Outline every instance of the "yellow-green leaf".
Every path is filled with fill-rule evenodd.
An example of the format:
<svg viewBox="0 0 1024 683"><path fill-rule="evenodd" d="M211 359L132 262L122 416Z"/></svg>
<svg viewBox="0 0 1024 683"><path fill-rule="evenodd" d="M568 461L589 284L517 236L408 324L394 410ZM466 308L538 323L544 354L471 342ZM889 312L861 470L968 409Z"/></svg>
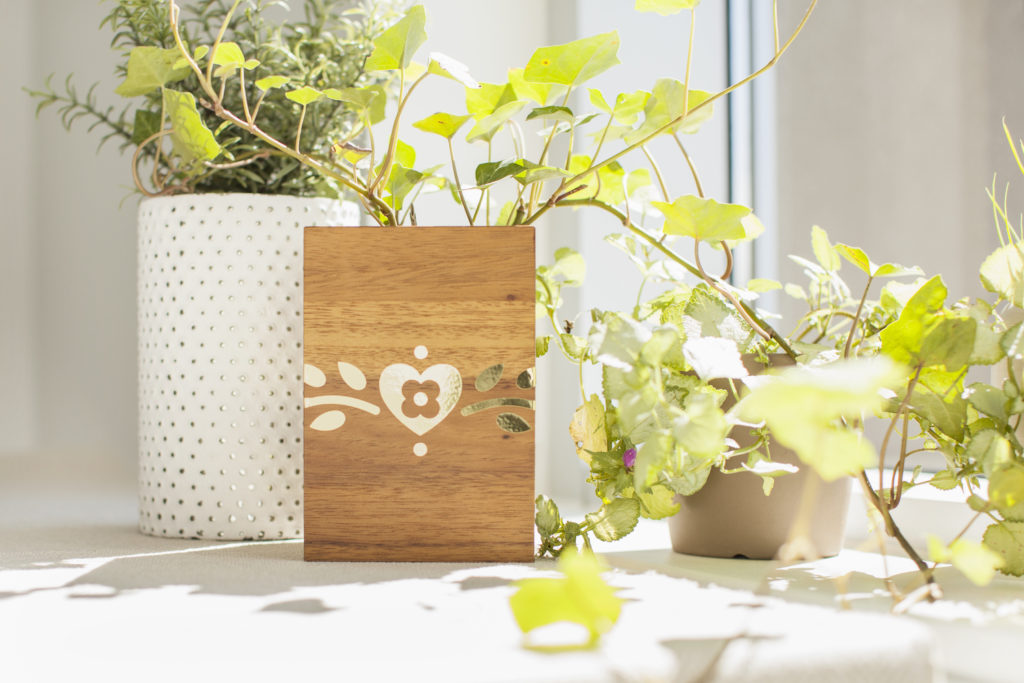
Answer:
<svg viewBox="0 0 1024 683"><path fill-rule="evenodd" d="M651 519L661 519L669 517L677 513L681 506L674 500L676 495L674 491L660 484L656 484L652 487L650 492L640 492L639 497L642 508L641 512L643 517Z"/></svg>
<svg viewBox="0 0 1024 683"><path fill-rule="evenodd" d="M619 62L617 55L620 42L618 33L614 31L558 45L540 48L535 51L525 68L524 77L526 81L557 84L572 87L591 79Z"/></svg>
<svg viewBox="0 0 1024 683"><path fill-rule="evenodd" d="M584 642L578 643L577 647L594 647L601 635L611 629L621 614L622 599L616 595L616 591L602 579L601 574L605 569L592 553L579 554L573 548L562 553L559 559L559 569L564 576L557 578L535 578L522 580L513 585L518 589L510 598L510 606L517 624L524 633L529 633L537 628L563 622L577 624L586 629L589 638Z"/></svg>
<svg viewBox="0 0 1024 683"><path fill-rule="evenodd" d="M566 87L556 84L529 82L524 79L524 68L517 68L508 70L509 85L515 93L513 99L528 99L542 106L547 104L551 98L564 95Z"/></svg>
<svg viewBox="0 0 1024 683"><path fill-rule="evenodd" d="M481 86L470 74L466 65L441 53L435 52L430 54L430 61L428 65L428 72L437 75L454 80L460 83L465 87L469 89L479 89Z"/></svg>
<svg viewBox="0 0 1024 683"><path fill-rule="evenodd" d="M1019 464L1015 464L1011 466L995 470L989 477L989 500L999 511L1002 516L1009 521L1024 522L1024 467Z"/></svg>
<svg viewBox="0 0 1024 683"><path fill-rule="evenodd" d="M288 92L285 95L288 99L301 105L306 106L324 97L323 93L309 86L305 86Z"/></svg>
<svg viewBox="0 0 1024 683"><path fill-rule="evenodd" d="M984 586L990 583L997 571L1005 566L1006 560L997 552L980 543L966 539L960 538L949 545L950 560L954 567L961 571L973 584L980 586Z"/></svg>
<svg viewBox="0 0 1024 683"><path fill-rule="evenodd" d="M163 93L164 109L173 130L171 137L175 153L188 163L196 160L203 161L215 159L222 151L212 132L206 127L199 114L194 97L191 93L181 92L164 88Z"/></svg>
<svg viewBox="0 0 1024 683"><path fill-rule="evenodd" d="M686 134L696 133L704 122L710 119L713 114L712 104L702 105L712 96L708 92L692 89L687 90L685 84L675 79L663 78L657 80L654 87L644 103L644 121L638 128L623 137L628 144L634 144L660 131L660 134L675 132Z"/></svg>
<svg viewBox="0 0 1024 683"><path fill-rule="evenodd" d="M811 241L813 250L815 257L821 266L827 271L838 271L841 266L841 259L832 246L825 231L820 226L814 225L812 229Z"/></svg>
<svg viewBox="0 0 1024 683"><path fill-rule="evenodd" d="M404 69L412 64L415 53L426 40L425 24L426 20L425 9L420 5L415 5L408 10L403 18L382 33L373 41L374 49L365 64L365 71L374 71Z"/></svg>
<svg viewBox="0 0 1024 683"><path fill-rule="evenodd" d="M288 77L281 75L272 75L256 80L255 82L255 86L262 91L266 91L272 89L281 87L289 83L290 79Z"/></svg>
<svg viewBox="0 0 1024 683"><path fill-rule="evenodd" d="M129 55L125 80L114 91L123 97L134 97L144 95L170 83L183 79L191 71L186 65L176 66L181 54L176 48L163 49L151 46L140 46L132 49Z"/></svg>
<svg viewBox="0 0 1024 683"><path fill-rule="evenodd" d="M1003 522L990 525L984 533L983 541L986 547L1000 555L1004 562L1001 571L1006 574L1020 577L1024 575L1024 522Z"/></svg>
<svg viewBox="0 0 1024 683"><path fill-rule="evenodd" d="M594 394L582 405L575 412L569 427L569 431L579 457L589 465L592 458L592 453L606 452L608 448L607 433L604 404L598 395Z"/></svg>
<svg viewBox="0 0 1024 683"><path fill-rule="evenodd" d="M425 132L435 134L447 139L451 139L465 123L465 122L471 118L469 114L460 116L439 112L412 124L414 127Z"/></svg>
<svg viewBox="0 0 1024 683"><path fill-rule="evenodd" d="M239 46L233 42L223 42L218 45L212 58L214 65L221 66L232 66L239 67L243 66L246 60Z"/></svg>
<svg viewBox="0 0 1024 683"><path fill-rule="evenodd" d="M1018 307L1024 307L1024 244L1012 242L997 249L985 259L980 269L980 275L982 283L987 290L996 294Z"/></svg>
<svg viewBox="0 0 1024 683"><path fill-rule="evenodd" d="M681 197L670 204L663 202L651 202L665 217L663 232L670 235L688 236L698 240L717 242L723 240L742 240L748 235L741 220L752 212L748 208L733 204L721 204L712 199L706 199L691 195Z"/></svg>
<svg viewBox="0 0 1024 683"><path fill-rule="evenodd" d="M612 541L620 539L632 532L638 522L640 514L640 501L634 498L617 498L604 505L596 512L587 514L585 519L595 536L602 541Z"/></svg>

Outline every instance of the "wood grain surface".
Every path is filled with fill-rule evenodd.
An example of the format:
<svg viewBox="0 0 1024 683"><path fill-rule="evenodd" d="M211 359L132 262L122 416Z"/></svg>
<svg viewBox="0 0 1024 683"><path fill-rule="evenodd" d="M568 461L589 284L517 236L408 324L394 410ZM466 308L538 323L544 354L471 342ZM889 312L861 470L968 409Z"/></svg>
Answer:
<svg viewBox="0 0 1024 683"><path fill-rule="evenodd" d="M510 413L534 427L533 387L522 388L516 378L534 365L534 231L532 227L344 227L312 227L305 230L304 349L307 379L304 389L305 559L319 561L531 561L533 557L534 431L508 432L499 427L498 416ZM501 377L490 389L479 373L500 363ZM518 399L521 405L477 406L488 399Z"/></svg>

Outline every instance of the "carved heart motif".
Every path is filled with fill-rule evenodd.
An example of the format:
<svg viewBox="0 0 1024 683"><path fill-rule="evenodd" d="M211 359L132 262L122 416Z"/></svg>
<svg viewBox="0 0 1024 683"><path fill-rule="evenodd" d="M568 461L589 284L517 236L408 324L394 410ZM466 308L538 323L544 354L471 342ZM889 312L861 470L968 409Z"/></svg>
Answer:
<svg viewBox="0 0 1024 683"><path fill-rule="evenodd" d="M385 368L380 374L380 394L386 406L402 424L416 434L421 436L440 424L454 408L460 398L462 389L462 379L457 369L451 365L441 364L432 365L421 373L408 364L394 364ZM402 412L406 398L403 388L407 382L425 383L434 381L440 389L436 400L440 408L436 415L428 418L422 415L411 417Z"/></svg>

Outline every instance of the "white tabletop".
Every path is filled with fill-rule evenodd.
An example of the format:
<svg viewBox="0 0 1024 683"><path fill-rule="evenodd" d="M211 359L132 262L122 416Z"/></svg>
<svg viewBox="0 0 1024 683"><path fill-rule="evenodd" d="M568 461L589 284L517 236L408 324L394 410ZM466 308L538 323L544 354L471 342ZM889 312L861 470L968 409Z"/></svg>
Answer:
<svg viewBox="0 0 1024 683"><path fill-rule="evenodd" d="M1024 639L1024 583L1002 578L982 594L949 572L941 572L949 600L933 605L920 605L901 618L885 613L892 604L877 576L883 569L879 556L851 549L832 559L784 568L768 562L698 558L671 553L663 523L643 523L630 538L598 548L613 570L606 576L626 600L620 621L595 650L554 654L526 649L507 604L515 580L552 572L550 560L524 565L470 564L304 563L300 541L228 543L150 538L135 531L133 482L105 459L38 456L0 457L0 672L17 672L11 681L90 680L209 680L226 675L237 681L297 681L307 677L346 681L883 681L978 680L1020 680L1023 670L1009 665ZM904 586L917 580L905 561L890 556L887 567Z"/></svg>

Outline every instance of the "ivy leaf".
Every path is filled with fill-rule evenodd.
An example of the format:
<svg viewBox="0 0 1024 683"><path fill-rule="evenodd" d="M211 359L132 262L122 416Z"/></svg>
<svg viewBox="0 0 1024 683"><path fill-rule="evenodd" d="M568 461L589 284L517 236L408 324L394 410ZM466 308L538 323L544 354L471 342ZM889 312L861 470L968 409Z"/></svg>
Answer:
<svg viewBox="0 0 1024 683"><path fill-rule="evenodd" d="M152 46L137 46L130 51L126 71L126 78L114 91L124 97L134 97L147 94L168 84L185 78L191 70L186 66L177 67L176 63L181 55L177 48L164 49Z"/></svg>
<svg viewBox="0 0 1024 683"><path fill-rule="evenodd" d="M734 340L715 337L695 337L687 340L683 345L683 352L686 360L702 380L725 378L741 379L748 376L748 372L743 364L739 350Z"/></svg>
<svg viewBox="0 0 1024 683"><path fill-rule="evenodd" d="M286 98L302 106L306 106L322 98L325 95L320 91L309 86L302 87L285 93Z"/></svg>
<svg viewBox="0 0 1024 683"><path fill-rule="evenodd" d="M467 135L466 141L473 142L479 140L486 142L491 140L504 126L514 116L526 105L525 101L512 101L497 108L494 112L479 119Z"/></svg>
<svg viewBox="0 0 1024 683"><path fill-rule="evenodd" d="M475 173L475 177L477 186L482 187L498 181L504 178L518 174L526 170L525 167L516 161L506 160L504 161L486 162L477 166Z"/></svg>
<svg viewBox="0 0 1024 683"><path fill-rule="evenodd" d="M550 345L551 337L549 336L538 336L535 340L535 356L539 358L547 354Z"/></svg>
<svg viewBox="0 0 1024 683"><path fill-rule="evenodd" d="M662 16L667 16L672 15L687 9L694 9L700 2L700 0L636 0L635 9L638 12L655 12Z"/></svg>
<svg viewBox="0 0 1024 683"><path fill-rule="evenodd" d="M995 470L989 477L989 500L998 510L1005 519L1015 522L1024 522L1024 466L1016 465Z"/></svg>
<svg viewBox="0 0 1024 683"><path fill-rule="evenodd" d="M574 87L598 75L611 67L620 63L617 54L620 42L618 33L613 31L559 45L539 48L534 52L525 69L523 76L526 81L555 84Z"/></svg>
<svg viewBox="0 0 1024 683"><path fill-rule="evenodd" d="M582 405L575 412L569 430L572 439L578 456L589 465L592 458L592 453L606 452L608 448L607 431L604 406L599 396L594 394Z"/></svg>
<svg viewBox="0 0 1024 683"><path fill-rule="evenodd" d="M132 130L132 142L137 145L142 144L146 139L159 132L161 125L161 113L149 111L142 109L138 109L135 113L134 122Z"/></svg>
<svg viewBox="0 0 1024 683"><path fill-rule="evenodd" d="M356 110L363 112L371 125L381 122L386 118L387 97L382 86L376 85L371 87L331 88L323 90L325 96L332 100L345 102L354 106Z"/></svg>
<svg viewBox="0 0 1024 683"><path fill-rule="evenodd" d="M960 571L974 584L980 586L988 585L994 577L997 570L1005 566L1005 560L1000 554L982 544L962 538L956 540L946 548L935 535L929 535L928 540L929 555L934 562L949 562Z"/></svg>
<svg viewBox="0 0 1024 683"><path fill-rule="evenodd" d="M913 275L921 275L924 273L917 267L905 267L898 264L889 263L880 265L873 263L862 249L840 243L835 246L835 250L845 259L871 277L897 277Z"/></svg>
<svg viewBox="0 0 1024 683"><path fill-rule="evenodd" d="M1006 574L1014 576L1024 576L1024 522L1004 522L990 525L986 530L983 537L983 541L986 547L999 554L1005 563L1000 570Z"/></svg>
<svg viewBox="0 0 1024 683"><path fill-rule="evenodd" d="M841 266L841 260L838 254L831 244L825 231L819 226L812 226L811 244L814 255L819 264L827 271L838 271Z"/></svg>
<svg viewBox="0 0 1024 683"><path fill-rule="evenodd" d="M635 528L640 516L640 501L634 498L617 498L606 504L596 512L587 514L585 519L597 539L604 541L612 541L620 539L627 535Z"/></svg>
<svg viewBox="0 0 1024 683"><path fill-rule="evenodd" d="M650 519L664 519L677 513L681 505L674 500L677 494L668 487L661 485L654 485L649 492L642 492L638 494L641 505L641 513L643 517Z"/></svg>
<svg viewBox="0 0 1024 683"><path fill-rule="evenodd" d="M562 526L562 520L556 504L549 498L543 495L539 495L536 499L535 503L536 511L535 522L538 530L542 537L549 537L555 535L559 531Z"/></svg>
<svg viewBox="0 0 1024 683"><path fill-rule="evenodd" d="M425 26L426 22L425 9L420 5L415 5L406 12L405 16L373 40L374 49L364 65L367 72L404 69L412 64L415 53L426 40Z"/></svg>
<svg viewBox="0 0 1024 683"><path fill-rule="evenodd" d="M256 80L255 85L259 90L264 91L282 87L290 82L289 77L281 75L272 75Z"/></svg>
<svg viewBox="0 0 1024 683"><path fill-rule="evenodd" d="M711 97L711 93L693 89L687 91L685 84L675 79L662 78L657 81L644 105L644 122L635 130L626 134L623 139L629 144L634 144L661 130L662 134L673 132L688 134L696 133L704 122L710 119L714 108L710 105L698 107Z"/></svg>
<svg viewBox="0 0 1024 683"><path fill-rule="evenodd" d="M563 96L567 88L561 85L530 82L525 80L523 67L508 70L509 85L514 91L515 95L514 99L528 99L544 107L553 96Z"/></svg>
<svg viewBox="0 0 1024 683"><path fill-rule="evenodd" d="M1013 460L1013 448L1009 441L1000 433L992 428L981 431L974 435L967 444L965 455L968 461L980 464L985 474L989 476L1011 464Z"/></svg>
<svg viewBox="0 0 1024 683"><path fill-rule="evenodd" d="M925 336L932 329L945 302L947 290L940 276L935 276L921 285L903 308L898 320L881 331L882 351L896 361L912 367L918 365ZM844 245L837 245L838 249Z"/></svg>
<svg viewBox="0 0 1024 683"><path fill-rule="evenodd" d="M623 184L625 172L622 166L617 162L612 162L600 168L595 172L584 178L581 184L587 186L583 190L573 193L574 198L596 199L614 206L622 203L625 199ZM585 171L593 165L591 157L584 155L572 155L569 166L569 172L576 175ZM572 190L580 186L575 184L568 190Z"/></svg>
<svg viewBox="0 0 1024 683"><path fill-rule="evenodd" d="M836 425L839 418L858 419L865 413L876 413L884 403L880 390L901 384L906 375L902 368L883 356L840 361L827 366L789 368L774 377L764 379L738 406L739 414L748 422L766 422L774 438L795 451L802 461L815 469L824 479L831 481L846 475L853 475L877 461L877 454L862 434Z"/></svg>
<svg viewBox="0 0 1024 683"><path fill-rule="evenodd" d="M741 219L750 214L750 209L736 204L721 204L712 199L704 199L690 194L679 198L670 204L663 202L652 202L652 205L659 209L665 217L663 232L670 235L688 236L700 241L718 242L724 240L742 240L748 236Z"/></svg>
<svg viewBox="0 0 1024 683"><path fill-rule="evenodd" d="M1024 306L1024 246L1017 242L1001 246L985 259L980 268L980 276L983 286L989 291L996 294L1020 308Z"/></svg>
<svg viewBox="0 0 1024 683"><path fill-rule="evenodd" d="M172 127L172 145L176 154L187 162L213 160L221 153L222 149L212 133L204 123L197 109L195 99L191 93L181 92L164 88L163 93L164 108Z"/></svg>
<svg viewBox="0 0 1024 683"><path fill-rule="evenodd" d="M450 140L458 131L471 117L468 115L459 116L451 114L438 112L424 119L413 123L414 127L425 132L435 134Z"/></svg>
<svg viewBox="0 0 1024 683"><path fill-rule="evenodd" d="M222 42L217 47L212 58L214 65L221 66L242 67L246 61L244 55L236 42Z"/></svg>
<svg viewBox="0 0 1024 683"><path fill-rule="evenodd" d="M509 598L510 606L517 625L526 634L538 628L561 622L579 624L587 630L590 638L578 647L594 647L601 636L613 626L621 614L622 600L616 594L616 590L608 585L600 576L604 568L592 553L581 554L571 549L560 554L558 566L564 577L554 578L535 578L518 581L514 585L518 590Z"/></svg>
<svg viewBox="0 0 1024 683"><path fill-rule="evenodd" d="M467 89L465 93L465 100L467 111L478 121L494 113L500 108L506 105L521 100L515 89L509 84L498 84L482 83L478 89Z"/></svg>
<svg viewBox="0 0 1024 683"><path fill-rule="evenodd" d="M617 95L614 107L609 105L602 94L598 89L589 89L589 96L590 102L601 111L612 116L617 123L629 126L634 124L643 110L651 94L643 90L639 90L632 93L621 93Z"/></svg>
<svg viewBox="0 0 1024 683"><path fill-rule="evenodd" d="M535 108L527 115L526 120L531 120L537 118L548 118L568 123L572 123L575 119L572 110L564 106L544 106Z"/></svg>
<svg viewBox="0 0 1024 683"><path fill-rule="evenodd" d="M456 60L441 53L434 52L430 54L430 60L428 64L428 72L437 75L453 80L460 83L465 87L469 89L478 89L482 87L470 74L467 66Z"/></svg>

